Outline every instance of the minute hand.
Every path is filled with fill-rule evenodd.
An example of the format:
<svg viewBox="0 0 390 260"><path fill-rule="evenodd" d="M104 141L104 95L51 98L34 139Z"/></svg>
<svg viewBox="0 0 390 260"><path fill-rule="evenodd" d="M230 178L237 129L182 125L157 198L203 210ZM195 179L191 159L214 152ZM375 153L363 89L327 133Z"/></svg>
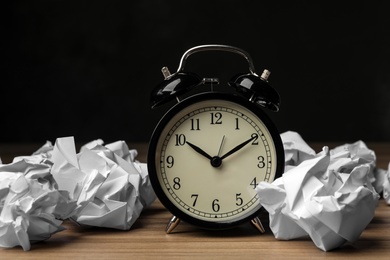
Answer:
<svg viewBox="0 0 390 260"><path fill-rule="evenodd" d="M241 149L242 148L257 137L258 136L252 136L251 138L240 144L235 147L231 150L225 154L220 158L222 160L234 153Z"/></svg>

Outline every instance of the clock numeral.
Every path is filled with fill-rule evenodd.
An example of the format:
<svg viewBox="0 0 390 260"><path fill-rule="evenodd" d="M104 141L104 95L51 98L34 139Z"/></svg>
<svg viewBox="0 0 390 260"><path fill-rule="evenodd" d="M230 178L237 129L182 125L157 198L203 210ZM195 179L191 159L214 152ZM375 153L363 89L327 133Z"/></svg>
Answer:
<svg viewBox="0 0 390 260"><path fill-rule="evenodd" d="M255 139L252 141L252 145L258 145L259 144L257 140L258 140L258 134L256 133L254 133L250 136Z"/></svg>
<svg viewBox="0 0 390 260"><path fill-rule="evenodd" d="M237 206L241 206L243 203L243 199L239 196L241 196L241 193L236 193L236 204Z"/></svg>
<svg viewBox="0 0 390 260"><path fill-rule="evenodd" d="M172 168L174 164L174 157L173 156L169 156L166 158L167 168Z"/></svg>
<svg viewBox="0 0 390 260"><path fill-rule="evenodd" d="M194 130L196 131L200 130L200 126L199 119L191 119L191 129L189 130L194 131Z"/></svg>
<svg viewBox="0 0 390 260"><path fill-rule="evenodd" d="M240 130L239 125L239 118L235 118L236 125L235 130Z"/></svg>
<svg viewBox="0 0 390 260"><path fill-rule="evenodd" d="M175 190L179 190L181 188L180 179L179 177L175 177L173 180L174 184L173 187Z"/></svg>
<svg viewBox="0 0 390 260"><path fill-rule="evenodd" d="M260 156L256 159L258 159L258 162L257 167L260 168L264 168L265 166L264 156Z"/></svg>
<svg viewBox="0 0 390 260"><path fill-rule="evenodd" d="M256 177L251 181L250 185L254 187L252 188L255 189L257 187L258 183L256 179Z"/></svg>
<svg viewBox="0 0 390 260"><path fill-rule="evenodd" d="M218 212L220 209L220 205L218 204L219 200L218 199L214 199L212 203L212 209L214 212Z"/></svg>
<svg viewBox="0 0 390 260"><path fill-rule="evenodd" d="M184 134L175 134L176 139L176 143L175 146L183 146L186 142L186 138Z"/></svg>
<svg viewBox="0 0 390 260"><path fill-rule="evenodd" d="M210 113L211 115L211 123L212 125L217 124L222 124L222 114L219 112L215 112L217 113Z"/></svg>
<svg viewBox="0 0 390 260"><path fill-rule="evenodd" d="M193 194L192 193L191 198L195 198L193 203L192 206L195 207L197 200L199 195L197 194Z"/></svg>

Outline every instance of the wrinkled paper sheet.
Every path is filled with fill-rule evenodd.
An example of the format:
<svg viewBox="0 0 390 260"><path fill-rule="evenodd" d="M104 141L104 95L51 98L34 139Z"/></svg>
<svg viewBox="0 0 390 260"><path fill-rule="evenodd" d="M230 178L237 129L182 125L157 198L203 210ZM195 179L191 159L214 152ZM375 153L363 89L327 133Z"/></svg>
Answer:
<svg viewBox="0 0 390 260"><path fill-rule="evenodd" d="M57 138L54 148L49 141L31 156L16 157L11 164L0 164L0 247L12 247L20 245L24 250L29 250L32 242L48 239L52 234L63 230L62 223L64 219L70 218L79 224L128 230L139 216L143 208L150 204L156 199L149 180L146 164L134 160L138 153L134 150L129 150L125 142L121 141L105 145L100 139L89 143L81 148L77 155L73 137Z"/></svg>
<svg viewBox="0 0 390 260"><path fill-rule="evenodd" d="M270 227L276 238L282 240L288 240L303 237L309 235L317 247L325 251L333 250L347 242L352 242L358 239L361 234L373 217L379 196L372 184L375 183L375 153L367 148L362 141L337 147L331 150L325 146L322 152L316 154L304 141L299 134L292 132L286 132L281 135L285 150L285 172L282 177L276 179L273 183L261 182L256 189L261 203L269 213Z"/></svg>
<svg viewBox="0 0 390 260"><path fill-rule="evenodd" d="M385 176L383 182L383 197L386 201L389 206L390 204L390 162L388 166L388 171L386 172L384 176Z"/></svg>

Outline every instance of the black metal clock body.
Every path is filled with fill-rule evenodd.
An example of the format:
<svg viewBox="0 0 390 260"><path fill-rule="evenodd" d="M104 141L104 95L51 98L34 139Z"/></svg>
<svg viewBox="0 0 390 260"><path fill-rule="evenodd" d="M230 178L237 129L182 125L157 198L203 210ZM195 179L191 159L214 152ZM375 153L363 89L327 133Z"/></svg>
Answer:
<svg viewBox="0 0 390 260"><path fill-rule="evenodd" d="M279 94L268 84L269 70L264 70L261 76L257 76L251 57L243 50L232 46L222 45L201 45L187 50L182 56L177 72L171 74L165 66L162 71L166 79L153 89L151 96L152 108L156 107L176 98L179 102L164 115L156 127L150 140L147 165L152 185L161 202L174 216L169 223L166 230L169 234L181 220L204 228L217 229L233 227L249 220L262 232L265 232L257 216L261 208L255 188L262 181L270 182L279 177L284 172L284 151L280 136L275 126L264 112L263 108L278 112L280 104ZM240 73L231 78L226 87L236 90L236 94L216 92L212 86L210 92L193 95L181 101L179 97L201 84L218 84L220 79L210 78L203 78L193 73L183 71L186 60L190 55L202 51L224 51L239 54L247 60L249 67L249 73Z"/></svg>
<svg viewBox="0 0 390 260"><path fill-rule="evenodd" d="M256 185L261 181L272 181L281 175L284 169L284 152L279 133L273 123L259 106L238 95L232 94L210 92L195 95L184 100L172 107L162 118L155 129L149 145L148 158L148 170L152 185L160 201L172 214L185 221L203 228L216 229L233 227L256 217L261 209L258 197L255 190Z"/></svg>

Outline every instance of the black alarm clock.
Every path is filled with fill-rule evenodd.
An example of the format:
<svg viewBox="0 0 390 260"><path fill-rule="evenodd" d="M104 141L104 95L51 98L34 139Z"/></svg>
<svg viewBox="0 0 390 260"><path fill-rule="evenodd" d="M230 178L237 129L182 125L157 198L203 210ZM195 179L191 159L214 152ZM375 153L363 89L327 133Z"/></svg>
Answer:
<svg viewBox="0 0 390 260"><path fill-rule="evenodd" d="M284 172L284 151L279 132L263 109L278 111L280 104L279 94L268 83L269 71L265 69L261 76L256 75L252 60L248 53L236 47L224 45L201 45L190 49L183 54L177 72L171 75L166 67L162 69L165 79L151 93L152 109L173 99L178 101L161 119L153 132L149 145L147 164L152 187L160 201L173 215L165 230L169 234L181 220L202 228L213 229L226 229L250 221L263 233L264 229L258 217L262 207L255 189L260 181L272 182ZM249 65L249 72L236 75L226 84L226 88L234 88L233 93L225 93L212 90L196 94L180 100L180 97L199 85L220 82L215 78L203 78L195 74L184 70L186 60L190 55L203 51L219 51L232 52L240 55L246 59Z"/></svg>

